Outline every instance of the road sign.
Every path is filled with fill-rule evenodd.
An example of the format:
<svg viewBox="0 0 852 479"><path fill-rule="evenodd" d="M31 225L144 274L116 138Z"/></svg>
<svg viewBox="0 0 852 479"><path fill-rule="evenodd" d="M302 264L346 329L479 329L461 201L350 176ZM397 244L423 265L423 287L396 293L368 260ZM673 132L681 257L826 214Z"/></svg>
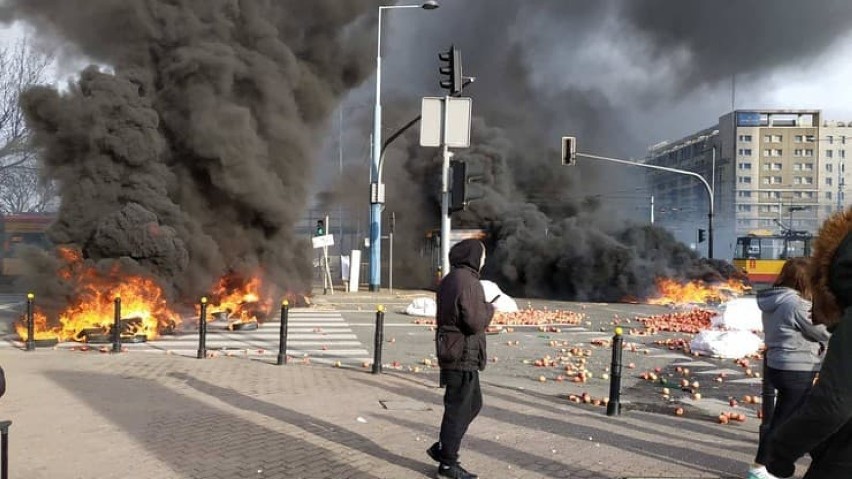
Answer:
<svg viewBox="0 0 852 479"><path fill-rule="evenodd" d="M470 133L472 102L471 98L458 98L424 97L422 100L420 145L426 147L438 147L444 145L442 141L444 130L444 102L448 100L446 113L447 121L447 132L446 145L453 148L468 148L470 144Z"/></svg>
<svg viewBox="0 0 852 479"><path fill-rule="evenodd" d="M333 235L329 234L330 235L318 236L312 238L312 247L315 249L332 246L334 245Z"/></svg>

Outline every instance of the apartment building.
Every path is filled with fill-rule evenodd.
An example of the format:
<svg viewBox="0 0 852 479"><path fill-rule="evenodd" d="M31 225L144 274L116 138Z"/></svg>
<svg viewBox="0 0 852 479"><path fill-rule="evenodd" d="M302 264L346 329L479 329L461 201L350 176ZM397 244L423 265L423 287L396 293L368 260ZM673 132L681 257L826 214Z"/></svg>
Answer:
<svg viewBox="0 0 852 479"><path fill-rule="evenodd" d="M788 228L815 232L824 219L837 210L848 206L846 186L850 182L845 167L847 148L852 149L852 123L823 120L821 110L737 110L721 116L715 125L671 143L666 142L650 147L645 162L696 172L706 178L715 192L715 236L714 257L731 259L737 238L758 230L780 232ZM660 225L670 230L683 242L696 244L697 229L706 229L709 204L705 188L698 180L686 176L660 172L651 176L651 187L662 214L657 215ZM706 243L696 248L706 254Z"/></svg>

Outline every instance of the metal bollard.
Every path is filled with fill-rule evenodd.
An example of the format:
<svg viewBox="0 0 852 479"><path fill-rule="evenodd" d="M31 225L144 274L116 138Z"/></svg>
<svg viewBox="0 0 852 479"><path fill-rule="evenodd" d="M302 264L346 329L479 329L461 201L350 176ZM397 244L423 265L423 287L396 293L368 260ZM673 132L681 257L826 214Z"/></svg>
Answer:
<svg viewBox="0 0 852 479"><path fill-rule="evenodd" d="M385 312L383 304L377 306L375 334L374 339L374 355L372 369L372 374L380 374L382 371L382 354L383 338L384 316Z"/></svg>
<svg viewBox="0 0 852 479"><path fill-rule="evenodd" d="M120 296L116 296L114 300L114 309L113 339L113 344L112 353L121 353L121 300Z"/></svg>
<svg viewBox="0 0 852 479"><path fill-rule="evenodd" d="M774 386L768 378L767 372L768 368L766 364L766 357L764 352L763 368L762 371L762 401L761 406L762 418L759 430L759 434L761 441L768 431L768 429L774 414L776 395L776 391Z"/></svg>
<svg viewBox="0 0 852 479"><path fill-rule="evenodd" d="M26 351L33 351L36 349L35 336L34 313L34 293L27 293L27 307L26 312L27 330Z"/></svg>
<svg viewBox="0 0 852 479"><path fill-rule="evenodd" d="M8 444L9 440L8 435L12 421L7 420L5 421L0 421L0 461L3 461L0 465L0 479L8 479Z"/></svg>
<svg viewBox="0 0 852 479"><path fill-rule="evenodd" d="M288 326L289 306L289 300L283 300L281 308L281 320L279 336L279 351L277 359L277 365L285 365L287 361L286 358Z"/></svg>
<svg viewBox="0 0 852 479"><path fill-rule="evenodd" d="M200 303L199 330L199 336L197 358L200 359L205 359L207 354L206 345L207 321L206 322L207 312L207 298L202 296Z"/></svg>
<svg viewBox="0 0 852 479"><path fill-rule="evenodd" d="M623 344L623 331L621 327L616 327L612 343L612 353L611 372L609 401L607 405L607 416L620 415L621 411L621 405L620 401L622 368Z"/></svg>

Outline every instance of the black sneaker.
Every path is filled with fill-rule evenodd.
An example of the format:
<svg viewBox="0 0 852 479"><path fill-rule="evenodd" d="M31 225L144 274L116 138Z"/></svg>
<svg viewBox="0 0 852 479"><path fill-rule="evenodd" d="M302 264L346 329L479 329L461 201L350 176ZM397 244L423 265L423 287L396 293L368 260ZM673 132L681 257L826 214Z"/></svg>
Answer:
<svg viewBox="0 0 852 479"><path fill-rule="evenodd" d="M441 462L440 455L440 443L436 442L429 448L426 451L429 457L433 459L436 462Z"/></svg>
<svg viewBox="0 0 852 479"><path fill-rule="evenodd" d="M438 469L436 477L438 478L457 479L478 479L477 475L469 472L462 468L460 464L456 463L451 465L441 464Z"/></svg>

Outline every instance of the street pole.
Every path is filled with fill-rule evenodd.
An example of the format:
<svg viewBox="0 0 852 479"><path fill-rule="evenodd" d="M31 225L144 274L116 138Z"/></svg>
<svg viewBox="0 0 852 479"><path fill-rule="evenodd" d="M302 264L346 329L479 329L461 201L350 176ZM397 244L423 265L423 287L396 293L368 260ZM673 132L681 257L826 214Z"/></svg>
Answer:
<svg viewBox="0 0 852 479"><path fill-rule="evenodd" d="M438 8L438 2L434 0L428 0L420 5L399 5L379 6L377 30L376 81L376 89L372 143L370 178L371 182L370 237L370 267L369 290L373 292L379 291L381 280L381 212L384 201L384 188L379 175L382 148L381 133L382 116L381 93L381 56L382 14L385 9L422 8L426 10L432 10Z"/></svg>
<svg viewBox="0 0 852 479"><path fill-rule="evenodd" d="M453 155L449 150L447 143L448 123L448 106L450 97L445 95L443 106L443 136L442 140L443 146L442 185L441 249L441 274L443 278L450 273L449 252L450 248L449 243L449 237L451 230L451 221L449 209L449 171L451 158Z"/></svg>
<svg viewBox="0 0 852 479"><path fill-rule="evenodd" d="M696 178L704 185L707 192L709 200L708 227L708 234L710 235L708 251L708 257L712 259L712 240L714 207L714 194L709 182L701 175L694 172L656 165L652 165L619 159L577 152L575 156L632 166L651 169L689 176Z"/></svg>
<svg viewBox="0 0 852 479"><path fill-rule="evenodd" d="M381 146L381 127L382 117L381 94L381 38L382 16L383 7L379 7L378 20L377 56L376 65L376 91L374 113L374 120L372 140L371 187L370 242L370 268L369 291L374 292L379 291L381 274L381 205L379 195L380 183L378 183L378 176Z"/></svg>
<svg viewBox="0 0 852 479"><path fill-rule="evenodd" d="M708 258L713 260L714 254L714 234L713 230L714 216L714 205L712 204L715 200L715 175L716 153L715 144L712 148L711 182L711 197L710 195L711 206L708 219Z"/></svg>
<svg viewBox="0 0 852 479"><path fill-rule="evenodd" d="M653 225L655 221L655 199L654 195L650 195L650 224Z"/></svg>

